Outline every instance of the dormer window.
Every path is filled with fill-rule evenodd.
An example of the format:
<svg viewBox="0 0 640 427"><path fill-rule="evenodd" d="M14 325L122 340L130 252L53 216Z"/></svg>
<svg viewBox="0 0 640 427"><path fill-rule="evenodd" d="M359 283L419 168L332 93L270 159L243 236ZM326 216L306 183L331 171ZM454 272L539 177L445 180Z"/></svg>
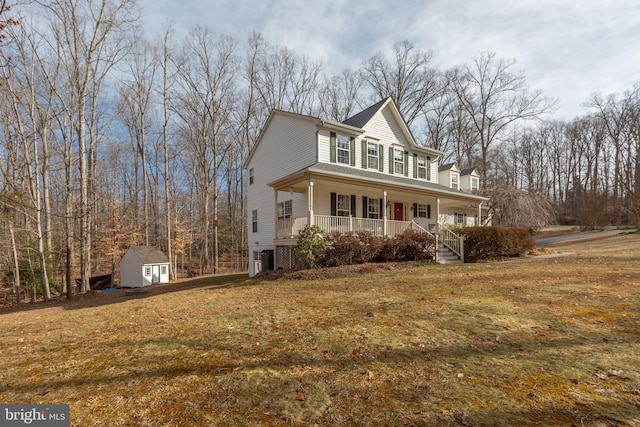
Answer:
<svg viewBox="0 0 640 427"><path fill-rule="evenodd" d="M471 180L471 191L477 191L479 188L479 179L474 177L472 177Z"/></svg>
<svg viewBox="0 0 640 427"><path fill-rule="evenodd" d="M457 190L459 189L459 178L458 174L454 173L452 173L451 176L451 187Z"/></svg>

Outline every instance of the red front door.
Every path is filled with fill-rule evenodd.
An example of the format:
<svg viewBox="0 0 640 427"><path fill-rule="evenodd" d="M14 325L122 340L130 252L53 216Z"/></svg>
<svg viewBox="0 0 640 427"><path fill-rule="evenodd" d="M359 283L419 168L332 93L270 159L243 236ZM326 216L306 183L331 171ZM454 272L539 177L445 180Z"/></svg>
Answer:
<svg viewBox="0 0 640 427"><path fill-rule="evenodd" d="M404 215L403 204L401 203L394 203L394 220L401 221L405 220L404 219Z"/></svg>

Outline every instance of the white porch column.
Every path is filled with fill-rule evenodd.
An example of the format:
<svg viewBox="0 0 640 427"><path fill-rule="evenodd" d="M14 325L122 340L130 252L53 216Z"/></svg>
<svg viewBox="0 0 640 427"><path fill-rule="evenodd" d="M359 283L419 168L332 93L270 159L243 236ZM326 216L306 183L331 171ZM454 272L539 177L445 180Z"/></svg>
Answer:
<svg viewBox="0 0 640 427"><path fill-rule="evenodd" d="M383 192L383 210L384 208L383 215L383 228L382 232L383 236L387 236L387 194L386 190L384 191Z"/></svg>
<svg viewBox="0 0 640 427"><path fill-rule="evenodd" d="M308 200L308 225L313 227L314 223L314 182L310 179L309 179L307 192Z"/></svg>
<svg viewBox="0 0 640 427"><path fill-rule="evenodd" d="M274 188L274 239L271 243L275 243L275 239L277 239L278 229L277 225L278 221L278 190ZM277 251L274 244L273 250L274 266L274 271L277 265ZM264 272L268 266L263 266Z"/></svg>
<svg viewBox="0 0 640 427"><path fill-rule="evenodd" d="M274 240L278 238L278 229L277 225L278 221L278 190L274 188L274 236Z"/></svg>
<svg viewBox="0 0 640 427"><path fill-rule="evenodd" d="M482 222L482 203L484 202L480 202L478 205L477 215L478 220L476 226L481 226Z"/></svg>
<svg viewBox="0 0 640 427"><path fill-rule="evenodd" d="M436 220L435 224L436 230L436 234L439 234L440 230L440 220L439 222L440 216L440 198L437 198L436 201Z"/></svg>

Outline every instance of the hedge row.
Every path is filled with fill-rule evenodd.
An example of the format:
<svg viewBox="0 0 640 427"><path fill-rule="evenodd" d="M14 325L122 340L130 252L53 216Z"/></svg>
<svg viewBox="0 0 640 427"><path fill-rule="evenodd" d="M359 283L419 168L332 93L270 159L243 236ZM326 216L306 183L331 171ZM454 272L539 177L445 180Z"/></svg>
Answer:
<svg viewBox="0 0 640 427"><path fill-rule="evenodd" d="M391 238L377 236L370 232L345 233L333 232L325 236L324 241L326 248L321 256L310 264L325 267L375 262L409 261L413 261L433 258L435 251L435 242L433 237L425 233L421 233L411 230L410 230ZM308 245L299 239L298 245Z"/></svg>
<svg viewBox="0 0 640 427"><path fill-rule="evenodd" d="M460 233L465 237L464 247L465 262L475 262L485 260L502 258L520 256L534 248L536 244L533 236L528 229L524 228L494 227L480 226L482 227L464 227L460 229Z"/></svg>
<svg viewBox="0 0 640 427"><path fill-rule="evenodd" d="M381 237L369 232L347 233L332 232L325 238L330 247L325 253L321 263L325 266L334 266L373 262L412 261L426 259L432 259L435 252L435 240L427 234L408 230L403 233L390 238Z"/></svg>

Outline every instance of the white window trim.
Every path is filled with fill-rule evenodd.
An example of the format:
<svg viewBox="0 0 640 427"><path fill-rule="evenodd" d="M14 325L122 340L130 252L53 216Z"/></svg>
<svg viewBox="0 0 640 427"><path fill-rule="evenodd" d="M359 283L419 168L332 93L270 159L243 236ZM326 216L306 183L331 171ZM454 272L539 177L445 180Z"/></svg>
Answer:
<svg viewBox="0 0 640 427"><path fill-rule="evenodd" d="M338 163L350 165L351 163L350 155L351 153L350 144L350 140L349 136L344 135L340 134L336 134L336 162ZM341 147L341 144L346 145L345 147ZM346 161L342 161L346 159Z"/></svg>
<svg viewBox="0 0 640 427"><path fill-rule="evenodd" d="M393 161L394 169L393 173L395 174L404 175L405 171L404 170L404 150L401 148L395 148L394 146L393 153L393 157L394 155ZM400 155L400 157L398 160L398 155Z"/></svg>
<svg viewBox="0 0 640 427"><path fill-rule="evenodd" d="M367 143L367 166L369 169L373 169L377 170L379 167L379 154L380 148L379 144L369 141ZM375 154L370 153L370 148L374 148L375 150ZM371 165L373 160L375 162L375 166Z"/></svg>
<svg viewBox="0 0 640 427"><path fill-rule="evenodd" d="M428 156L422 155L418 155L417 158L417 174L419 179L423 179L428 180L430 179L430 159ZM424 170L424 177L421 177L421 170ZM425 161L423 166L420 165L421 161Z"/></svg>
<svg viewBox="0 0 640 427"><path fill-rule="evenodd" d="M367 202L367 218L372 219L381 219L380 206L380 199L370 198L369 198Z"/></svg>
<svg viewBox="0 0 640 427"><path fill-rule="evenodd" d="M256 210L252 210L252 231L253 233L257 233L258 231L258 211Z"/></svg>
<svg viewBox="0 0 640 427"><path fill-rule="evenodd" d="M291 218L292 214L292 200L289 200L278 203L278 220Z"/></svg>
<svg viewBox="0 0 640 427"><path fill-rule="evenodd" d="M336 197L336 215L339 216L347 217L351 216L351 195L337 194Z"/></svg>
<svg viewBox="0 0 640 427"><path fill-rule="evenodd" d="M459 189L459 178L458 174L454 173L452 173L451 176L451 188L458 189Z"/></svg>

